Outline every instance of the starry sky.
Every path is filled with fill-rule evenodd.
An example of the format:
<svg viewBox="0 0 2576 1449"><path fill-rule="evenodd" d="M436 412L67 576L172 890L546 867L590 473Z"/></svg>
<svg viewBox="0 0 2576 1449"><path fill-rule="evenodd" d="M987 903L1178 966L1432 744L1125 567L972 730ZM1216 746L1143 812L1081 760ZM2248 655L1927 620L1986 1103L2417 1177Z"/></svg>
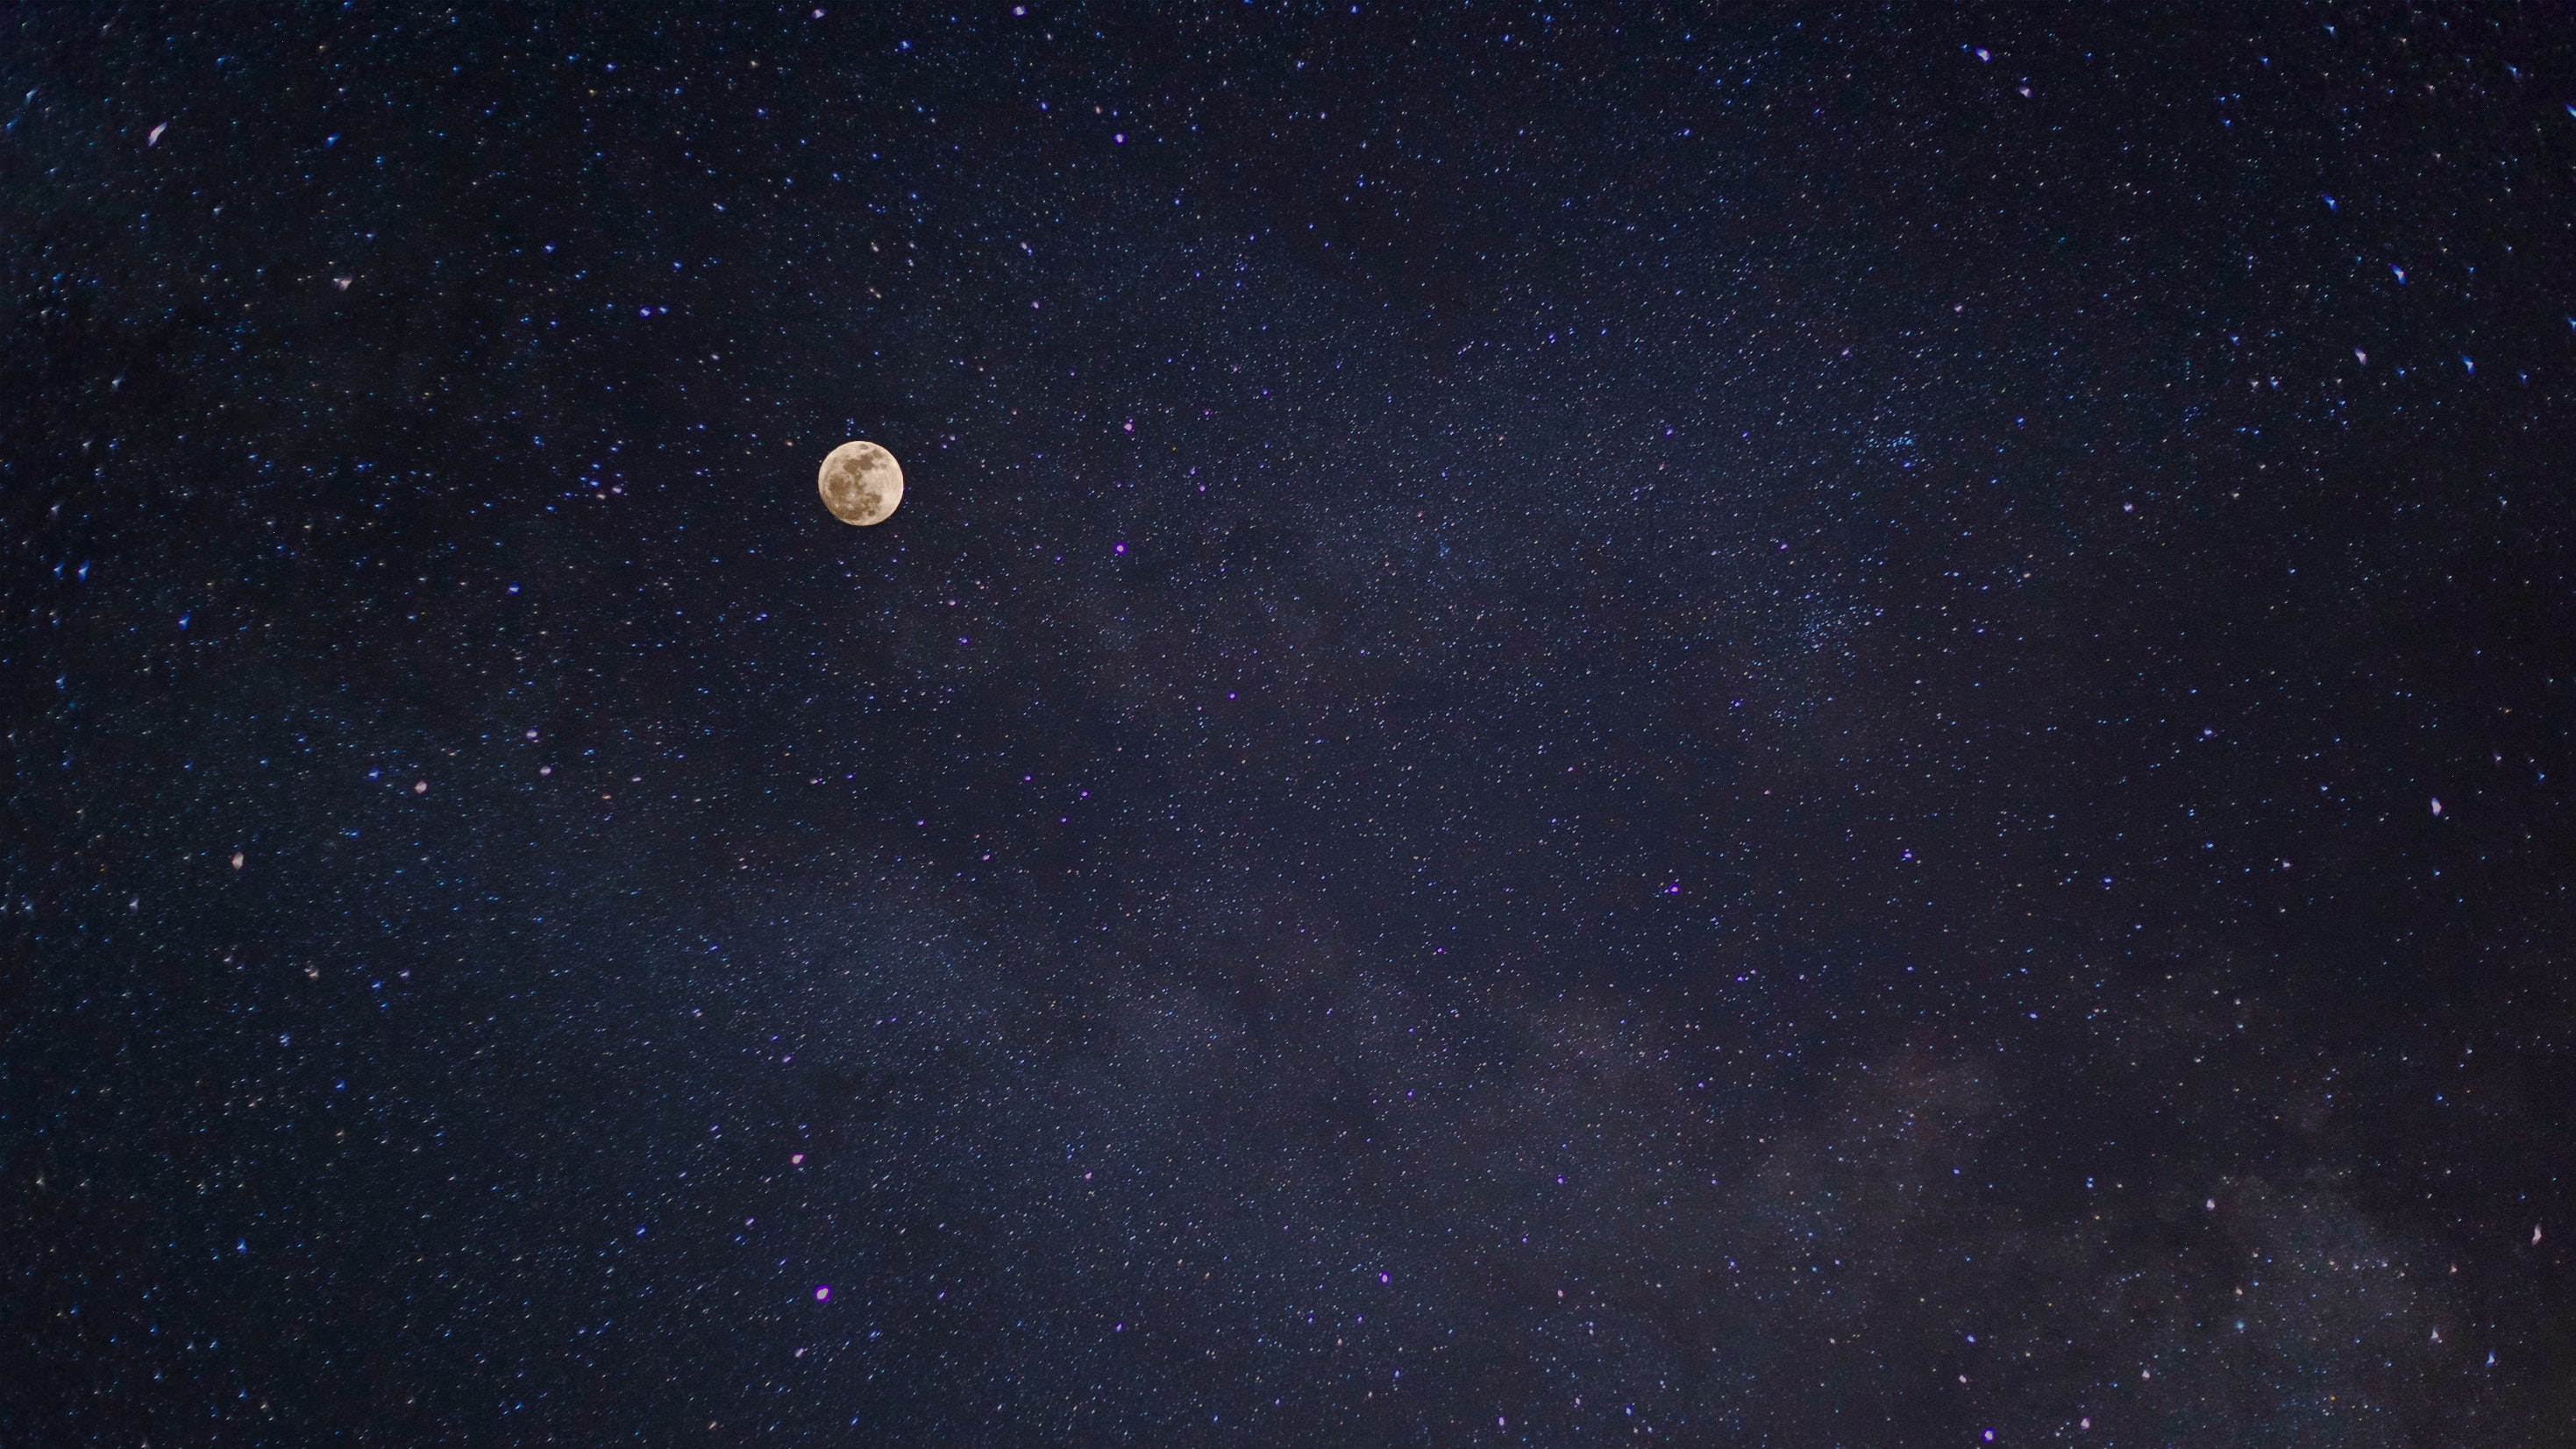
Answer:
<svg viewBox="0 0 2576 1449"><path fill-rule="evenodd" d="M11 1443L2533 1444L2576 1433L2570 727L2576 724L2576 39L2547 5L1084 4L404 7L20 5L0 46L0 550L0 940L0 1437ZM902 511L860 530L821 510L815 467L853 437L903 460Z"/></svg>

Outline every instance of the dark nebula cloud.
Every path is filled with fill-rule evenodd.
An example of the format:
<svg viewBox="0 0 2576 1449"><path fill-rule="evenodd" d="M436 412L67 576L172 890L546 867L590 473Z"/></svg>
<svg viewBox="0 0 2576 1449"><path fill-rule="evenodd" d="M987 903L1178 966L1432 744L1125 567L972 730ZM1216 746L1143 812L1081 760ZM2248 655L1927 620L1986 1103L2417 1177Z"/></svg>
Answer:
<svg viewBox="0 0 2576 1449"><path fill-rule="evenodd" d="M23 7L0 54L9 343L0 362L6 968L0 968L0 1439L15 1443L2550 1444L2576 1413L2569 1267L2571 542L2576 46L2545 11L2463 5L2260 8L1281 6L818 6L709 10ZM817 461L854 437L901 458L902 511L857 531L817 507Z"/></svg>

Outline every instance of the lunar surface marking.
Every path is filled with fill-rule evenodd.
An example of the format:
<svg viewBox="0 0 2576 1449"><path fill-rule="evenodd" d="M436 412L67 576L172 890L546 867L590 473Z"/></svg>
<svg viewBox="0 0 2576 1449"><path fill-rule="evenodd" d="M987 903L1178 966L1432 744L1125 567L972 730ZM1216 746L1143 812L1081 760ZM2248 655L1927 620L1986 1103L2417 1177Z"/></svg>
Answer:
<svg viewBox="0 0 2576 1449"><path fill-rule="evenodd" d="M859 527L881 523L895 512L902 499L904 487L901 469L895 458L884 448L869 441L851 441L838 446L824 460L818 473L818 489L825 507L839 520Z"/></svg>

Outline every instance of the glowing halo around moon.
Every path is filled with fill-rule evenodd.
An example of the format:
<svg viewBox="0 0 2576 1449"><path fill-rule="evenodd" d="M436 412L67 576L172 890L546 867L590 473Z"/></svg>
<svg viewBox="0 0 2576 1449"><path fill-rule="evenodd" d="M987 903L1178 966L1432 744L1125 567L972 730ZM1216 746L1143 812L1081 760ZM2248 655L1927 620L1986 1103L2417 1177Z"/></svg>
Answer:
<svg viewBox="0 0 2576 1449"><path fill-rule="evenodd" d="M824 458L818 474L818 490L824 506L839 520L855 526L873 526L893 515L902 500L904 486L901 468L889 451L870 441L847 441Z"/></svg>

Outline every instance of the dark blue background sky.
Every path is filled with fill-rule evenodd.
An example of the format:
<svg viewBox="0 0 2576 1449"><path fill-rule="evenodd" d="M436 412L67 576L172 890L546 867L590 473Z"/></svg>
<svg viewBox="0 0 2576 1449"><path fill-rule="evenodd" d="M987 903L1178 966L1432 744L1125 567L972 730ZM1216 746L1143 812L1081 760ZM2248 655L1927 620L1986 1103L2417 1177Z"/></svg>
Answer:
<svg viewBox="0 0 2576 1449"><path fill-rule="evenodd" d="M2576 1410L2560 1205L2569 1097L2570 437L2576 53L2546 11L2490 7L1357 9L1263 3L1192 10L805 6L782 10L23 7L4 50L9 346L0 361L8 839L0 1081L10 1438L88 1441L1584 1442L2539 1443ZM822 513L813 468L851 436L904 460L903 510L869 531Z"/></svg>

